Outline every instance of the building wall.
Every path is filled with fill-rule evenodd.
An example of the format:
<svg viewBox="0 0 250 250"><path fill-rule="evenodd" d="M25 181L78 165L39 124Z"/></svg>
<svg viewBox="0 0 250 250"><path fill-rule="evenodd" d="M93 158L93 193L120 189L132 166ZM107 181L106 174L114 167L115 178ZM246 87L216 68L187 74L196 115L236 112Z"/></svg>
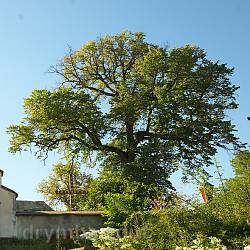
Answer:
<svg viewBox="0 0 250 250"><path fill-rule="evenodd" d="M15 210L15 206L16 194L9 191L5 189L0 185L0 238L8 238L15 237L15 227L16 223Z"/></svg>
<svg viewBox="0 0 250 250"><path fill-rule="evenodd" d="M100 229L103 225L101 215L96 214L88 215L61 214L53 215L49 214L37 215L30 215L24 214L22 215L18 214L17 217L17 238L22 239L26 239L39 238L43 237L49 240L54 237L58 237L59 233L63 237L67 237L72 234L76 233L76 235L89 230L90 229Z"/></svg>

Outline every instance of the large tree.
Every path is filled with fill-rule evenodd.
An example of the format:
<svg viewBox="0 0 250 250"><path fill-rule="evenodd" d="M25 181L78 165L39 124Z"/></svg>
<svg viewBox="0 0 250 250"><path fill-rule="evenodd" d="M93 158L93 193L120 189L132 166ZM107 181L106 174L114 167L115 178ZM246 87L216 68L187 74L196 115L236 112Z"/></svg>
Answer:
<svg viewBox="0 0 250 250"><path fill-rule="evenodd" d="M144 33L136 33L124 32L114 36L105 36L94 41L89 42L75 52L71 51L58 66L52 67L51 71L59 75L59 86L52 90L35 90L24 102L25 117L20 124L9 126L8 131L11 136L10 149L13 153L29 149L34 146L37 157L46 158L49 151L54 150L61 152L69 151L74 155L80 155L85 162L92 156L97 157L98 161L111 162L114 167L124 168L126 173L147 182L157 183L162 186L170 184L166 180L172 172L179 168L192 174L198 171L202 171L212 162L211 157L216 153L218 148L238 149L241 145L233 133L235 128L225 114L228 110L237 108L235 97L236 86L229 81L234 69L218 62L213 62L206 57L206 53L198 47L187 45L183 47L169 50L145 41Z"/></svg>

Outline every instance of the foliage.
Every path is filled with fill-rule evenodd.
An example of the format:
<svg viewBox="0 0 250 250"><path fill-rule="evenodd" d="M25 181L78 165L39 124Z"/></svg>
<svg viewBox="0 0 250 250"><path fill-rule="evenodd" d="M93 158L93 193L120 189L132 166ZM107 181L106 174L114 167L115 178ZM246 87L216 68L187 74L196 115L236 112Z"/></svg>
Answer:
<svg viewBox="0 0 250 250"><path fill-rule="evenodd" d="M100 173L100 175L89 183L88 192L86 196L82 199L81 204L82 209L91 210L98 210L102 211L105 221L105 225L115 227L119 227L124 226L124 224L128 219L133 214L140 211L150 210L152 203L153 199L161 194L161 190L156 184L150 183L146 183L141 180L135 181L133 177L129 178L129 176L123 172L120 168L116 169L112 169L104 168Z"/></svg>
<svg viewBox="0 0 250 250"><path fill-rule="evenodd" d="M66 164L60 163L54 165L52 173L49 177L41 182L38 187L38 191L43 194L44 197L49 204L54 206L59 204L59 205L63 204L68 210L79 210L80 201L82 200L82 196L87 193L87 187L91 177L81 172L80 166L73 162L67 162Z"/></svg>
<svg viewBox="0 0 250 250"><path fill-rule="evenodd" d="M152 210L149 212L143 211L130 215L130 224L128 224L131 233L127 235L122 244L129 244L128 249L147 249L168 250L176 249L176 246L184 246L178 249L209 249L225 249L223 246L233 250L246 248L250 244L249 205L249 168L250 152L238 152L232 162L235 173L234 177L223 182L222 186L214 190L213 199L206 204L202 204L194 202L187 205L183 204L178 206L178 202L173 205L167 206L163 209L159 210ZM209 240L212 235L214 237Z"/></svg>
<svg viewBox="0 0 250 250"><path fill-rule="evenodd" d="M214 197L212 201L207 205L207 209L217 217L217 219L223 221L223 227L224 233L228 240L234 239L236 245L237 243L237 237L239 242L242 241L242 238L246 238L248 244L250 240L250 220L249 222L250 215L250 211L249 207L250 201L250 192L249 194L250 186L250 152L238 152L235 156L231 163L234 170L235 176L225 181L218 191L214 193Z"/></svg>
<svg viewBox="0 0 250 250"><path fill-rule="evenodd" d="M170 174L181 166L189 175L202 170L211 163L211 157L217 152L217 147L228 148L232 146L238 149L241 145L237 138L233 135L234 127L226 118L225 111L237 108L234 95L238 87L232 84L229 79L234 70L223 64L207 59L204 50L190 45L170 50L146 42L144 34L125 32L113 36L105 36L94 41L90 41L77 51L69 53L64 59L62 63L51 70L61 76L62 81L58 88L51 90L34 90L24 103L25 116L20 124L10 126L7 132L11 135L10 146L10 151L14 153L28 149L34 146L37 157L46 158L50 150L56 150L60 152L70 151L73 155L80 155L85 163L91 157L97 156L99 161L112 161L115 157L115 166L124 167L137 176L144 170L144 177L160 185L166 185L162 180L167 180Z"/></svg>
<svg viewBox="0 0 250 250"><path fill-rule="evenodd" d="M136 232L130 231L131 232L124 230L119 232L119 230L114 228L102 228L99 230L92 230L88 232L81 236L91 240L93 245L99 249L105 250L114 250L123 249L130 250L141 249L163 249L157 247L162 245L160 241L158 246L154 246L152 245L148 248L149 247L144 248L145 245L146 247L147 238L145 238L145 236L142 231L138 230ZM145 243L146 244L142 244L142 239L144 239Z"/></svg>
<svg viewBox="0 0 250 250"><path fill-rule="evenodd" d="M221 244L221 240L215 237L209 237L209 241L203 238L197 237L197 239L193 240L193 245L190 247L181 247L177 246L176 249L177 250L190 250L194 249L199 250L226 250L227 248L226 246L222 245Z"/></svg>
<svg viewBox="0 0 250 250"><path fill-rule="evenodd" d="M206 204L199 204L193 203L191 207L169 207L157 212L154 217L143 222L143 228L146 238L140 240L136 239L141 249L173 249L175 245L189 246L198 234L202 238L207 239L211 236L216 237L222 240L222 245L226 245L228 249L241 249L245 246L250 244L250 225L249 220L250 216L249 201L249 192L250 188L249 183L249 174L250 152L238 152L232 162L235 173L234 177L224 182L220 188L214 190L213 199Z"/></svg>
<svg viewBox="0 0 250 250"><path fill-rule="evenodd" d="M239 225L234 223L229 227L227 223L225 223L214 215L210 210L203 206L202 208L190 209L180 208L182 209L171 208L165 209L161 212L158 212L151 214L151 218L147 215L143 223L137 226L134 223L134 230L130 237L126 239L126 243L130 243L131 249L149 250L147 249L168 250L176 249L176 246L188 246L193 245L193 241L197 238L197 234L203 240L202 245L204 247L211 247L208 249L214 249L208 241L208 238L212 236L221 239L221 245L227 246L227 248L233 250L240 249L249 244L250 237L246 235L249 230L242 227L240 232ZM234 232L234 226L238 227Z"/></svg>

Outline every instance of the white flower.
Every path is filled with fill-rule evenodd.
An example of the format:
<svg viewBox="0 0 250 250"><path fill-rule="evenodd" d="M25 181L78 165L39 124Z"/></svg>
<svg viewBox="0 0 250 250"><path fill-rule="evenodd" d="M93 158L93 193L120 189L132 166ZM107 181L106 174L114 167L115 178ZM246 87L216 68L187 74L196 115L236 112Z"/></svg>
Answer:
<svg viewBox="0 0 250 250"><path fill-rule="evenodd" d="M108 227L106 228L101 228L99 231L100 234L115 235L116 235L116 234L118 230L118 229Z"/></svg>
<svg viewBox="0 0 250 250"><path fill-rule="evenodd" d="M198 237L196 238L198 239L193 240L194 245L189 247L182 247L176 246L176 250L210 250L227 250L227 247L222 245L221 244L221 240L215 237L209 237L211 244L210 242L209 246L206 246L206 241ZM249 249L246 250L250 250L250 247Z"/></svg>
<svg viewBox="0 0 250 250"><path fill-rule="evenodd" d="M212 245L217 245L221 243L221 240L215 237L209 237L210 240Z"/></svg>
<svg viewBox="0 0 250 250"><path fill-rule="evenodd" d="M250 250L250 245L246 246L245 245L244 250Z"/></svg>
<svg viewBox="0 0 250 250"><path fill-rule="evenodd" d="M193 243L198 246L199 246L203 243L202 242L198 237L197 239L193 240Z"/></svg>
<svg viewBox="0 0 250 250"><path fill-rule="evenodd" d="M127 249L131 247L132 245L129 243L125 243L127 244L124 244L119 248L123 249Z"/></svg>

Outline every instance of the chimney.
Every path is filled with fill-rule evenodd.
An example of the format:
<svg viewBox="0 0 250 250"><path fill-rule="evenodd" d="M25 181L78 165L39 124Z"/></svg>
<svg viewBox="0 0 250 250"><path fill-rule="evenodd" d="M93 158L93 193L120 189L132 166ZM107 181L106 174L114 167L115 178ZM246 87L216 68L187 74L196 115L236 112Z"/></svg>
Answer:
<svg viewBox="0 0 250 250"><path fill-rule="evenodd" d="M0 188L2 185L2 181L3 173L4 173L0 168Z"/></svg>

